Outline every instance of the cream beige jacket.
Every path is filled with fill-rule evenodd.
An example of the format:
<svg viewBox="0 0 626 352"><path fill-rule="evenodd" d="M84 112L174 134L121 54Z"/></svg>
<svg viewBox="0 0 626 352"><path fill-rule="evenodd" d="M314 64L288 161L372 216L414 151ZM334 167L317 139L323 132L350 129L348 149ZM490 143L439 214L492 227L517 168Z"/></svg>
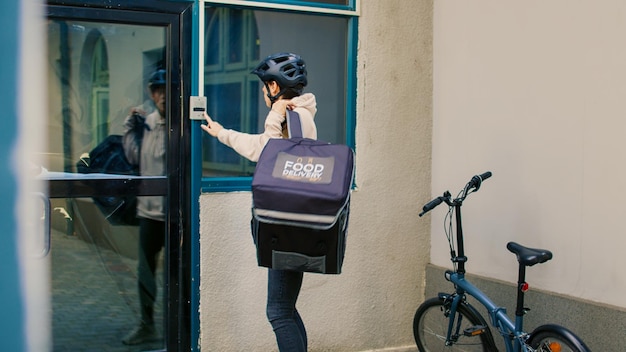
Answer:
<svg viewBox="0 0 626 352"><path fill-rule="evenodd" d="M139 151L135 138L135 133L133 132L134 120L131 116L127 117L124 125L126 130L123 139L125 154L128 160L133 164L139 164L141 176L160 176L165 175L166 135L166 122L157 109L145 117L145 127L141 148ZM161 221L165 221L165 197L161 196L141 196L137 198L137 216L154 220Z"/></svg>
<svg viewBox="0 0 626 352"><path fill-rule="evenodd" d="M257 161L264 147L270 138L284 138L283 123L286 118L286 111L279 112L271 110L266 117L264 125L264 131L259 134L249 134L227 129L221 130L217 136L219 141L235 150L237 153L253 162ZM295 106L294 111L298 112L300 116L303 133L303 137L313 139L317 139L317 132L314 120L316 112L316 100L314 94L307 93L291 99L291 103Z"/></svg>

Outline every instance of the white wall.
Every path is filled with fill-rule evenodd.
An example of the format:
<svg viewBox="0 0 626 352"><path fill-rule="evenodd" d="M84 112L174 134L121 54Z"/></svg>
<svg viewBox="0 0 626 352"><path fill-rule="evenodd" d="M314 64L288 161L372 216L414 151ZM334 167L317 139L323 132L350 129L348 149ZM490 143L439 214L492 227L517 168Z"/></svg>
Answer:
<svg viewBox="0 0 626 352"><path fill-rule="evenodd" d="M466 201L464 211L467 254L470 258L467 271L512 282L516 279L516 260L505 248L507 242L513 240L531 246L551 249L555 253L552 261L530 269L527 277L530 285L563 294L626 308L619 293L626 288L626 278L619 262L626 244L623 222L626 205L620 198L626 170L623 135L626 130L625 106L626 86L626 2L615 0L502 2L479 0L470 2L435 1L434 11L433 192L435 196L448 189L455 194L472 175L490 169L494 176ZM443 209L432 214L432 263L449 267L447 243L443 234Z"/></svg>
<svg viewBox="0 0 626 352"><path fill-rule="evenodd" d="M310 351L358 351L394 346L413 345L412 320L416 308L423 299L424 268L428 261L428 221L417 218L418 208L430 195L430 161L432 82L432 2L395 0L391 1L363 1L359 29L357 115L357 188L353 193L346 257L342 272L339 276L306 274L298 305L308 330ZM207 194L201 195L201 298L200 303L202 351L276 351L273 332L265 317L267 270L257 267L249 226L251 198L250 192Z"/></svg>

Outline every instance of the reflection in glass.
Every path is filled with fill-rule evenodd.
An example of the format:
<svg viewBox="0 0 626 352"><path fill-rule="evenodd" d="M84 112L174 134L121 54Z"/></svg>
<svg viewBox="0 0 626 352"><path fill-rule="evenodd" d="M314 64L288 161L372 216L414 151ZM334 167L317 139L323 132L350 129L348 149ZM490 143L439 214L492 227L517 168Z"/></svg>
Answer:
<svg viewBox="0 0 626 352"><path fill-rule="evenodd" d="M292 2L297 3L301 3L301 5L321 4L342 5L348 6L352 2L356 1L357 0L352 1L348 0L291 0Z"/></svg>
<svg viewBox="0 0 626 352"><path fill-rule="evenodd" d="M330 4L345 5L349 5L350 1L348 0L295 0L295 2L301 2L305 3L308 2L313 3Z"/></svg>
<svg viewBox="0 0 626 352"><path fill-rule="evenodd" d="M251 95L248 88L253 81L257 87L256 78L250 72L258 62L258 36L255 19L252 11L227 8L214 8L208 7L207 12L205 47L205 68L206 78L205 93L208 102L207 107L209 116L219 116L219 120L225 128L234 129L251 133L258 132L258 109L252 109L258 98L258 91ZM203 167L205 175L220 176L250 176L254 170L254 163L242 158L231 149L218 142L216 139L203 136Z"/></svg>
<svg viewBox="0 0 626 352"><path fill-rule="evenodd" d="M301 55L306 62L311 79L305 90L316 95L318 106L316 117L319 139L336 143L346 143L347 51L348 19L341 17L254 10L240 10L207 6L205 10L206 25L205 30L205 91L208 113L225 127L248 133L257 133L263 129L263 119L267 113L260 84L256 75L250 74L262 58L273 53L289 51ZM203 177L252 176L254 165L209 136L203 135Z"/></svg>
<svg viewBox="0 0 626 352"><path fill-rule="evenodd" d="M138 235L136 226L112 225L103 218L102 214L90 199L84 198L74 199L52 199L52 224L51 238L52 248L50 252L52 285L52 323L54 351L128 351L130 347L122 345L121 338L133 328L139 315L139 298L137 292ZM163 347L163 341L154 341L138 345L134 350L152 350ZM160 288L155 307L155 314L159 317L163 317L163 290ZM161 254L157 270L157 286L163 288L163 258ZM163 332L163 319L157 319L157 329Z"/></svg>
<svg viewBox="0 0 626 352"><path fill-rule="evenodd" d="M124 132L123 123L131 108L139 106L148 112L154 108L146 88L149 77L157 68L164 66L164 42L165 32L163 28L130 25L67 21L49 21L48 28L49 74L48 78L49 92L48 148L44 152L49 163L45 166L49 171L76 172L75 164L83 154L87 153L109 135L114 134L120 135Z"/></svg>
<svg viewBox="0 0 626 352"><path fill-rule="evenodd" d="M166 256L162 250L166 229L163 210L150 231L149 243L157 246L154 264L155 273L149 282L154 322L155 336L127 347L122 341L141 321L139 278L144 275L138 269L141 256L140 228L135 221L115 219L96 201L107 197L52 199L51 249L53 338L55 351L129 351L162 349L164 345L164 263ZM47 124L48 138L47 149L41 152L45 157L44 173L78 176L78 166L90 161L90 151L111 135L123 135L126 129L124 124L132 109L143 112L146 116L156 110L148 80L158 68L166 68L165 56L165 29L161 27L92 22L49 20L48 25L48 101L49 111ZM96 190L107 191L106 181L97 181ZM161 159L165 160L165 144L159 151ZM149 199L165 200L164 195ZM161 143L167 143L163 135Z"/></svg>

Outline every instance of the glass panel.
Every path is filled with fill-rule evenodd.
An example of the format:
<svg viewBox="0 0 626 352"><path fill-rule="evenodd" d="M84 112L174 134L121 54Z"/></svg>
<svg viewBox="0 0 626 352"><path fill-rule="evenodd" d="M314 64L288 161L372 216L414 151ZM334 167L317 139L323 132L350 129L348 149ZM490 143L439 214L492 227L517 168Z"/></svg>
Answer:
<svg viewBox="0 0 626 352"><path fill-rule="evenodd" d="M147 114L155 110L147 86L149 77L158 68L165 68L164 56L165 28L117 24L111 24L71 21L50 21L48 25L49 77L49 129L48 149L44 152L47 156L48 164L44 166L50 171L67 172L77 172L76 164L84 153L88 153L109 134L120 135L124 132L124 122L133 107L142 110Z"/></svg>
<svg viewBox="0 0 626 352"><path fill-rule="evenodd" d="M212 116L224 116L221 122L225 128L240 130L242 126L241 111L239 106L228 104L220 104L221 101L228 101L229 98L235 98L234 101L241 101L242 85L241 81L233 83L227 83L211 85L207 85L205 93L209 100L218 103L209 105L209 114ZM214 163L237 164L239 159L236 153L219 142L215 139L204 139L206 153L212 153L211 161Z"/></svg>
<svg viewBox="0 0 626 352"><path fill-rule="evenodd" d="M228 52L227 61L229 64L242 62L244 58L244 32L246 28L244 21L244 10L231 10L228 23L228 32L231 40L227 43L228 47Z"/></svg>
<svg viewBox="0 0 626 352"><path fill-rule="evenodd" d="M166 125L165 110L152 100L159 101L166 93L166 73L149 88L149 79L159 68L168 68L165 59L165 27L159 27L79 21L48 20L48 57L49 111L47 125L48 137L47 150L42 152L46 160L42 177L64 183L70 196L52 199L51 267L54 351L129 351L122 341L141 321L149 323L154 330L146 329L141 339L126 341L135 344L130 351L162 349L164 345L164 270L167 257L163 250L166 230L165 213L166 191L146 191L140 183L165 179ZM147 118L142 147L142 164L140 176L111 175L109 180L89 181L90 175L80 173L95 160L93 149L111 135L122 136L126 130L124 124L132 108ZM163 196L142 197L141 206L137 207L133 191ZM76 198L83 189L95 190L99 197ZM84 181L85 188L72 188L75 180Z"/></svg>
<svg viewBox="0 0 626 352"><path fill-rule="evenodd" d="M349 5L349 0L291 0L291 2L298 3L311 3L330 4L345 5Z"/></svg>
<svg viewBox="0 0 626 352"><path fill-rule="evenodd" d="M219 39L222 34L221 28L222 16L212 16L218 10L214 9L208 9L207 14L205 28L206 37L205 42L205 64L208 70L217 69L217 67L220 63L220 55L219 57L221 43Z"/></svg>
<svg viewBox="0 0 626 352"><path fill-rule="evenodd" d="M140 311L140 299L137 291L139 275L138 270L139 234L137 226L114 225L105 219L102 212L90 198L58 199L51 199L52 212L51 250L49 256L51 261L53 337L54 351L129 351L129 346L125 346L121 341L124 336L136 326ZM161 349L163 345L162 337L164 308L163 285L163 251L157 257L155 276L145 275L151 285L158 288L154 305L155 326L159 337L154 340L139 344L133 347L132 351Z"/></svg>
<svg viewBox="0 0 626 352"><path fill-rule="evenodd" d="M316 4L327 4L342 5L346 5L346 6L350 4L350 0L285 0L277 1L257 0L253 0L256 1L270 2L281 3L287 3L291 4L294 3L303 5Z"/></svg>
<svg viewBox="0 0 626 352"><path fill-rule="evenodd" d="M248 133L257 133L263 129L263 121L268 112L258 78L250 73L262 58L277 52L293 52L301 55L306 62L309 76L309 84L304 90L316 95L318 106L316 118L319 139L336 143L346 143L347 53L348 19L342 17L253 10L234 10L227 8L206 7L206 18L208 23L229 22L228 30L219 33L211 26L207 26L206 38L207 48L221 48L220 43L229 43L229 49L205 54L220 57L223 61L230 62L233 44L245 51L241 54L246 65L240 68L224 67L218 70L208 64L205 68L205 88L210 116L228 128ZM251 176L254 166L209 136L203 134L203 176ZM246 38L244 45L239 45L240 38ZM234 88L232 82L243 82Z"/></svg>

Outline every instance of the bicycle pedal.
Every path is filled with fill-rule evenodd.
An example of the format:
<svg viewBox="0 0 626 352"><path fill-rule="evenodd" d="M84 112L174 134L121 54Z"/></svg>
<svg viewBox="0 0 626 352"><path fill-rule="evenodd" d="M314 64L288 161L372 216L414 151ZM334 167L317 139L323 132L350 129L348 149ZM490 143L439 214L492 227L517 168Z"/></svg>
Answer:
<svg viewBox="0 0 626 352"><path fill-rule="evenodd" d="M483 334L486 330L486 326L482 325L475 325L477 326L472 326L465 329L464 328L463 334L468 337L477 336Z"/></svg>

